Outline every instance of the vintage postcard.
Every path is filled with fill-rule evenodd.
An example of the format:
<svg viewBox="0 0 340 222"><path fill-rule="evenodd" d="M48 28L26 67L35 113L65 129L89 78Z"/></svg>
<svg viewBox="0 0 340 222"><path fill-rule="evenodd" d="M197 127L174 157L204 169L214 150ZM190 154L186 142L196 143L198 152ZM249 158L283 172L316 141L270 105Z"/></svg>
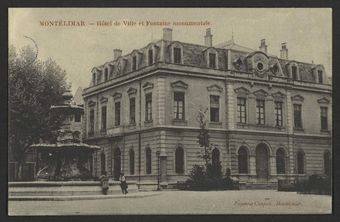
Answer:
<svg viewBox="0 0 340 222"><path fill-rule="evenodd" d="M8 215L137 215L142 214L163 215L190 214L332 214L332 9L328 8L8 8L9 26L8 88L9 92L8 201Z"/></svg>

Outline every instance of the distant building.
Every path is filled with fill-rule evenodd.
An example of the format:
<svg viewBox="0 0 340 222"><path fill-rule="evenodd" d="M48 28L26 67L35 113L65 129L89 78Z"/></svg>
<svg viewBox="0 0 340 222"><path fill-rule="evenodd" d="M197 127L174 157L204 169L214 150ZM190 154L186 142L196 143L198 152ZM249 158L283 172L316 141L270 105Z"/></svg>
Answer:
<svg viewBox="0 0 340 222"><path fill-rule="evenodd" d="M200 107L208 109L207 115L211 141L216 146L212 153L212 162L221 161L224 173L228 167L233 177L237 177L241 183L249 187L259 184L277 184L279 178L291 180L313 174L330 174L332 149L331 145L332 115L332 87L323 65L310 64L289 59L287 43L282 43L280 57L268 54L265 39L261 40L259 49L255 50L238 45L232 40L213 46L212 31L208 28L204 39L205 45L192 44L172 40L172 29L164 28L163 38L125 55L118 49L113 49L113 59L92 69L91 85L83 92L84 99L86 127L85 142L101 146L102 150L93 157L93 174L99 176L104 170L116 179L122 170L129 179L136 180L146 184L156 184L159 171L161 184L166 186L186 179L194 164L203 164L203 160L197 157L197 153L201 151L197 139L199 128L195 117Z"/></svg>

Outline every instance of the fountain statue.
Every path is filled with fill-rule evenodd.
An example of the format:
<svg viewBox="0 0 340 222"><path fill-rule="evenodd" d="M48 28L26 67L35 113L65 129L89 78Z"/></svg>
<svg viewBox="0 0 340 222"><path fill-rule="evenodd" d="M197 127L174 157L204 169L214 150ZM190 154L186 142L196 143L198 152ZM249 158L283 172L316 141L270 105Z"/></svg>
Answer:
<svg viewBox="0 0 340 222"><path fill-rule="evenodd" d="M82 143L81 134L82 125L81 116L84 111L83 107L72 103L72 95L70 91L66 91L63 95L64 102L60 105L52 106L50 109L53 115L57 115L62 118L62 123L60 128L57 133L56 143L53 144L49 143L44 143L34 144L29 147L32 149L36 149L37 153L37 180L60 181L68 181L91 180L92 176L91 172L92 160L92 154L101 147Z"/></svg>

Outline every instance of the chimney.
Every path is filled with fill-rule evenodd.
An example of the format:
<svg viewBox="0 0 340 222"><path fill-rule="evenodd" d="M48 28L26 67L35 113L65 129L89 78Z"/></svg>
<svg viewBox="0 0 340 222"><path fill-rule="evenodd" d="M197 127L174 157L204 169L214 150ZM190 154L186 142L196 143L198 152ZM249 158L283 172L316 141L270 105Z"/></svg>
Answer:
<svg viewBox="0 0 340 222"><path fill-rule="evenodd" d="M172 41L172 29L168 28L163 28L163 40L170 41Z"/></svg>
<svg viewBox="0 0 340 222"><path fill-rule="evenodd" d="M283 59L288 59L288 54L287 43L281 43L280 58Z"/></svg>
<svg viewBox="0 0 340 222"><path fill-rule="evenodd" d="M207 28L206 30L206 34L204 38L205 42L205 46L210 47L212 47L212 39L213 35L211 33L211 28Z"/></svg>
<svg viewBox="0 0 340 222"><path fill-rule="evenodd" d="M263 53L267 53L267 46L265 40L266 39L261 39L260 46L259 47L260 51L265 52Z"/></svg>
<svg viewBox="0 0 340 222"><path fill-rule="evenodd" d="M114 60L115 60L122 55L122 50L120 49L113 49L113 54Z"/></svg>

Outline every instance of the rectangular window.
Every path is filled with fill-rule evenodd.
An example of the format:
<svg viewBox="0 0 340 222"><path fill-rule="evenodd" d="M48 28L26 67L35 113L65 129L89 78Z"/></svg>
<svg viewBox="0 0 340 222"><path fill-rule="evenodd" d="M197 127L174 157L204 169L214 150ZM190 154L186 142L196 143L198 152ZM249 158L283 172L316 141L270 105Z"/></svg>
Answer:
<svg viewBox="0 0 340 222"><path fill-rule="evenodd" d="M145 121L151 121L152 119L152 93L147 93L145 96Z"/></svg>
<svg viewBox="0 0 340 222"><path fill-rule="evenodd" d="M328 128L328 108L326 107L322 107L320 108L321 120L321 129L323 130L327 130Z"/></svg>
<svg viewBox="0 0 340 222"><path fill-rule="evenodd" d="M94 109L90 110L90 119L89 117L90 121L90 127L89 132L92 133L94 132L94 110L92 110Z"/></svg>
<svg viewBox="0 0 340 222"><path fill-rule="evenodd" d="M105 106L103 106L102 109L101 125L101 129L104 130L106 129L107 123L107 107Z"/></svg>
<svg viewBox="0 0 340 222"><path fill-rule="evenodd" d="M174 48L173 52L174 50L174 63L179 64L181 64L181 48Z"/></svg>
<svg viewBox="0 0 340 222"><path fill-rule="evenodd" d="M263 100L256 100L256 112L257 120L257 124L262 125L266 124L265 123L265 101Z"/></svg>
<svg viewBox="0 0 340 222"><path fill-rule="evenodd" d="M321 85L323 82L323 72L320 70L318 70L318 81Z"/></svg>
<svg viewBox="0 0 340 222"><path fill-rule="evenodd" d="M294 80L298 80L297 75L297 67L296 66L292 66L292 79Z"/></svg>
<svg viewBox="0 0 340 222"><path fill-rule="evenodd" d="M275 122L277 127L281 127L283 124L283 114L282 110L283 104L282 102L275 102Z"/></svg>
<svg viewBox="0 0 340 222"><path fill-rule="evenodd" d="M212 68L216 68L216 54L214 53L209 53L209 67Z"/></svg>
<svg viewBox="0 0 340 222"><path fill-rule="evenodd" d="M237 98L237 105L238 121L240 123L246 123L246 98Z"/></svg>
<svg viewBox="0 0 340 222"><path fill-rule="evenodd" d="M148 64L149 66L153 64L153 51L154 50L150 49L148 51Z"/></svg>
<svg viewBox="0 0 340 222"><path fill-rule="evenodd" d="M81 114L78 113L74 115L75 121L76 122L81 122Z"/></svg>
<svg viewBox="0 0 340 222"><path fill-rule="evenodd" d="M219 122L219 96L214 95L210 95L210 121L213 122Z"/></svg>
<svg viewBox="0 0 340 222"><path fill-rule="evenodd" d="M130 116L130 124L135 124L135 98L130 98L130 114L129 112Z"/></svg>
<svg viewBox="0 0 340 222"><path fill-rule="evenodd" d="M135 71L137 68L137 57L135 56L133 56L132 66L132 70Z"/></svg>
<svg viewBox="0 0 340 222"><path fill-rule="evenodd" d="M115 102L115 126L119 126L120 124L120 106L121 106L120 102Z"/></svg>
<svg viewBox="0 0 340 222"><path fill-rule="evenodd" d="M302 116L301 105L299 104L294 104L294 127L297 128L302 128Z"/></svg>
<svg viewBox="0 0 340 222"><path fill-rule="evenodd" d="M107 81L108 79L108 68L105 68L104 80Z"/></svg>
<svg viewBox="0 0 340 222"><path fill-rule="evenodd" d="M174 117L175 119L184 120L184 103L185 99L184 98L184 92L174 92Z"/></svg>

